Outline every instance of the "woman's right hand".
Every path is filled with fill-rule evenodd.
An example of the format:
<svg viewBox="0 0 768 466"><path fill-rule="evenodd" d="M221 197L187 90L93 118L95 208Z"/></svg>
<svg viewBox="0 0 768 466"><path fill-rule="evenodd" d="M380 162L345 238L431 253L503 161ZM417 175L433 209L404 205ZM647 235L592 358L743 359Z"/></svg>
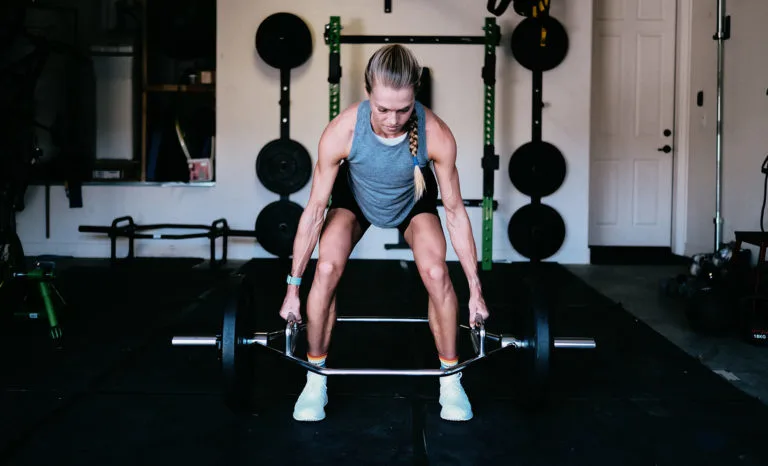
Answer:
<svg viewBox="0 0 768 466"><path fill-rule="evenodd" d="M290 316L292 315L294 320L298 323L301 323L302 321L300 310L300 299L298 294L288 293L284 300L279 314L284 320L288 321Z"/></svg>

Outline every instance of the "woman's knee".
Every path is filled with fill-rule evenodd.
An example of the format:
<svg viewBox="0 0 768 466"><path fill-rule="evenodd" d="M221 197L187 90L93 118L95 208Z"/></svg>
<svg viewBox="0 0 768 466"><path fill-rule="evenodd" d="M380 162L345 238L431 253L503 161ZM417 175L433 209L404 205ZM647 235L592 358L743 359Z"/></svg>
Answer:
<svg viewBox="0 0 768 466"><path fill-rule="evenodd" d="M331 260L323 259L318 261L316 268L316 274L323 282L330 283L336 282L340 277L343 266L335 261Z"/></svg>
<svg viewBox="0 0 768 466"><path fill-rule="evenodd" d="M445 283L448 278L448 274L447 265L443 262L434 261L424 265L422 268L421 276L424 281L427 288L432 288L433 286L440 287L445 284Z"/></svg>

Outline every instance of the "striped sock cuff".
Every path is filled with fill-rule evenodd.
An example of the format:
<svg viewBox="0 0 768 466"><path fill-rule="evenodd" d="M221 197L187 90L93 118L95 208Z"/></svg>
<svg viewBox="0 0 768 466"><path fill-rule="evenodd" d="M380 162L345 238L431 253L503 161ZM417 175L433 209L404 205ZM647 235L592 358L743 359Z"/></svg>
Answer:
<svg viewBox="0 0 768 466"><path fill-rule="evenodd" d="M322 355L316 356L311 355L307 352L307 359L309 363L319 366L324 367L327 355L327 353Z"/></svg>
<svg viewBox="0 0 768 466"><path fill-rule="evenodd" d="M452 367L458 364L458 356L454 358L450 359L443 358L441 355L439 358L440 361L441 369L445 369L451 367Z"/></svg>

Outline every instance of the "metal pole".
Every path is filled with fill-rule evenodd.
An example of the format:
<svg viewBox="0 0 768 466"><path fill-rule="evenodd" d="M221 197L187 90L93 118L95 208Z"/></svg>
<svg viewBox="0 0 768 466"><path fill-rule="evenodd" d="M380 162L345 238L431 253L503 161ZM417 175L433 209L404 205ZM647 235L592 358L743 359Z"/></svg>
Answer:
<svg viewBox="0 0 768 466"><path fill-rule="evenodd" d="M715 224L715 252L719 249L722 243L723 229L723 219L721 214L722 204L722 164L723 142L722 138L723 118L723 79L724 57L724 43L727 34L725 28L725 0L717 0L717 33L715 37L717 41L717 84L716 149L716 216L714 220Z"/></svg>

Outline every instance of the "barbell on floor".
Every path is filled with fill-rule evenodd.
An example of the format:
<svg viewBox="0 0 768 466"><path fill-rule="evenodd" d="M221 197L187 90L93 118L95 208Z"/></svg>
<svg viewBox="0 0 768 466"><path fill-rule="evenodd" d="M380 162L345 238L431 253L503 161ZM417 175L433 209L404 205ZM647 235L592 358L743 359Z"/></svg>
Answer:
<svg viewBox="0 0 768 466"><path fill-rule="evenodd" d="M264 332L254 331L252 323L254 319L254 310L248 290L243 288L244 275L236 273L229 277L226 284L221 334L212 336L173 336L172 346L213 346L217 348L222 367L224 397L227 405L237 410L246 404L251 393L257 352L252 350L253 345L258 345L315 373L328 376L347 375L446 376L462 371L472 364L497 352L509 348L522 350L526 356L526 369L531 371L527 380L534 387L542 388L548 385L550 366L550 352L555 349L596 349L596 341L591 338L551 338L548 307L541 301L533 300L522 339L510 334L494 334L486 331L483 319L478 319L474 328L464 325L459 327L469 331L475 355L450 369L394 369L362 368L342 369L316 366L295 355L296 342L306 325L289 318L284 329ZM419 317L368 317L338 316L336 322L405 323L428 323L428 319ZM284 340L280 350L269 343L277 340Z"/></svg>

